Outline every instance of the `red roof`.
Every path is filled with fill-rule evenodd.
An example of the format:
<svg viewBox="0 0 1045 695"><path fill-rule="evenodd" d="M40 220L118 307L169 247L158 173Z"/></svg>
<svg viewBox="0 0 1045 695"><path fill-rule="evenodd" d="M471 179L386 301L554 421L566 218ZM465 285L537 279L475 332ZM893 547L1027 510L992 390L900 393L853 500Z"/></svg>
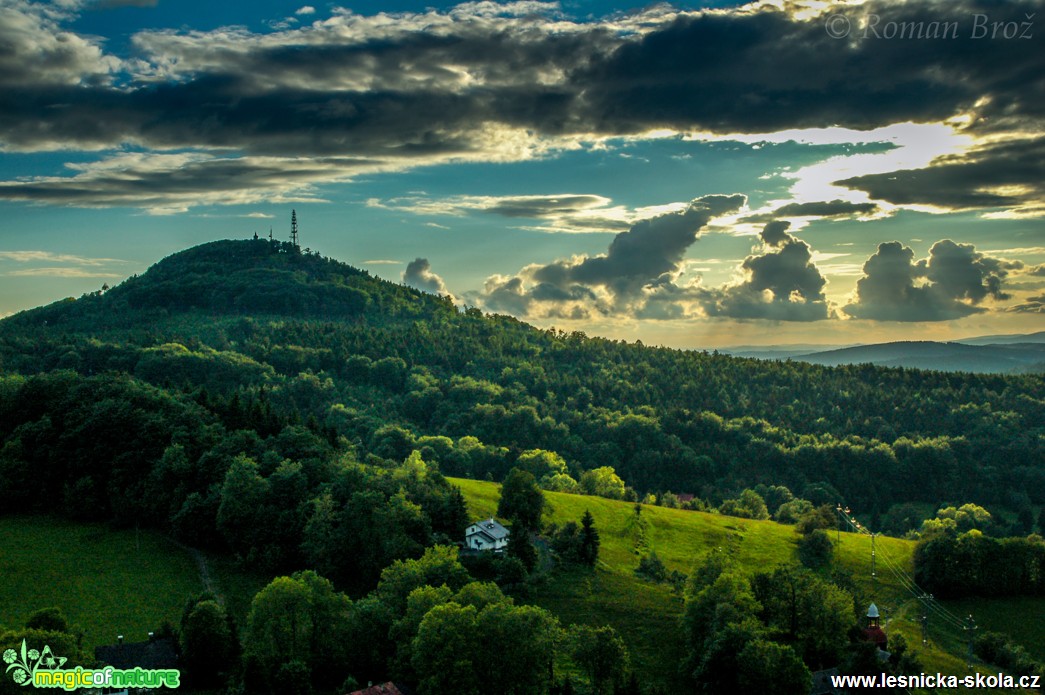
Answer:
<svg viewBox="0 0 1045 695"><path fill-rule="evenodd" d="M867 640L874 643L880 647L884 648L887 643L887 636L881 628L877 627L867 627L864 631Z"/></svg>
<svg viewBox="0 0 1045 695"><path fill-rule="evenodd" d="M371 686L367 688L350 693L349 695L407 695L403 691L392 682Z"/></svg>

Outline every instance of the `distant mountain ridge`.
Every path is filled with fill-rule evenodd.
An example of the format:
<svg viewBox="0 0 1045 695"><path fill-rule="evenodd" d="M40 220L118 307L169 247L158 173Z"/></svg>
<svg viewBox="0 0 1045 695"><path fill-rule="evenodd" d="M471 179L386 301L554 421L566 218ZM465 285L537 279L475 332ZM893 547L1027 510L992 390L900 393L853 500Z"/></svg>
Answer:
<svg viewBox="0 0 1045 695"><path fill-rule="evenodd" d="M720 351L738 357L774 360L794 360L827 366L870 364L878 366L981 373L1029 373L1045 372L1045 331L1029 334L998 335L975 337L946 342L934 341L897 341L885 343L842 346L822 345L741 346L736 348L725 348Z"/></svg>
<svg viewBox="0 0 1045 695"><path fill-rule="evenodd" d="M792 359L828 366L848 364L873 364L879 366L985 373L1001 373L1032 370L1039 371L1045 364L1045 343L1027 343L972 345L961 343L944 343L929 341L902 341L882 344L858 346L796 356Z"/></svg>

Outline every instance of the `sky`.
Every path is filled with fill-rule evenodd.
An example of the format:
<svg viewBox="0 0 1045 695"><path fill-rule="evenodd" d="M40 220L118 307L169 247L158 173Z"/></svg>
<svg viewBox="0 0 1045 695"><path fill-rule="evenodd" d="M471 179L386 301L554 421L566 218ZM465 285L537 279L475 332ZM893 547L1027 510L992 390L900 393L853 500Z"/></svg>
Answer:
<svg viewBox="0 0 1045 695"><path fill-rule="evenodd" d="M0 0L0 316L116 284L177 250L220 238L289 237L291 210L298 215L301 245L417 289L452 295L456 304L515 316L539 326L684 348L802 343L830 345L1036 332L1045 324L1045 0L938 0L627 5L602 1L313 4L275 0Z"/></svg>

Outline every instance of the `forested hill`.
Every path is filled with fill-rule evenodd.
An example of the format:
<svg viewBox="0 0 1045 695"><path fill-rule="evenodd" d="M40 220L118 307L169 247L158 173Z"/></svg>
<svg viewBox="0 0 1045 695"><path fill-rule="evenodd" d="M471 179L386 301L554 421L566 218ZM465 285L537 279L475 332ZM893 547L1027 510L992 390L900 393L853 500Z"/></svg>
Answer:
<svg viewBox="0 0 1045 695"><path fill-rule="evenodd" d="M47 325L94 331L117 327L148 327L170 314L198 311L210 314L261 315L280 315L297 319L314 318L357 322L366 318L383 322L395 318L430 318L455 314L452 303L444 299L371 277L367 272L311 252L303 252L290 243L260 240L211 242L175 254L154 265L143 276L134 276L112 289L21 313L7 321L20 325Z"/></svg>
<svg viewBox="0 0 1045 695"><path fill-rule="evenodd" d="M64 369L62 380L122 379L213 415L225 429L267 436L297 422L337 449L352 449L355 456L402 461L415 449L447 475L500 479L525 452L538 449L558 453L574 481L587 471L610 465L635 490L690 492L716 502L756 483L781 484L812 501L845 501L861 512L883 511L897 502L975 502L1014 507L1045 502L1045 380L1040 376L969 375L859 366L826 367L794 362L766 362L645 346L533 328L514 319L455 308L450 301L371 277L365 272L284 243L257 240L213 242L174 255L114 288L21 313L0 322L0 365L6 374L32 375ZM0 435L9 447L20 427L36 426L44 411L16 407L35 380L8 376L3 386L8 400ZM161 453L176 434L160 431L154 451ZM63 427L53 416L47 427Z"/></svg>

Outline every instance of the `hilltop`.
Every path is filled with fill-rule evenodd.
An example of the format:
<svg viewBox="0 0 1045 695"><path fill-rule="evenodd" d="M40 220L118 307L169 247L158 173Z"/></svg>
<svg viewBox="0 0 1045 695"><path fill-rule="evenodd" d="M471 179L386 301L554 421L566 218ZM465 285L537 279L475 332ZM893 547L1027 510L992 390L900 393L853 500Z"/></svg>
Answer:
<svg viewBox="0 0 1045 695"><path fill-rule="evenodd" d="M284 242L257 239L244 241L227 240L211 242L173 254L150 267L143 275L133 276L116 287L17 314L5 321L20 326L47 326L96 331L154 325L173 315L201 312L211 317L257 315L314 318L353 322L367 318L394 319L454 313L449 301L372 277L367 272Z"/></svg>

